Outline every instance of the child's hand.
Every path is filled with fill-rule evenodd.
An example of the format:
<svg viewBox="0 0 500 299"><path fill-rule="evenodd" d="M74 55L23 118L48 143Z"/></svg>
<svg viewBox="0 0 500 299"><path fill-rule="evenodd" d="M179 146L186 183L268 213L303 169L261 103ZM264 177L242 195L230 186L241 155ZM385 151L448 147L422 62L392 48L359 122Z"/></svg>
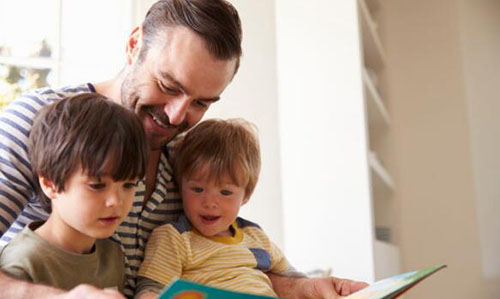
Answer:
<svg viewBox="0 0 500 299"><path fill-rule="evenodd" d="M101 290L89 285L81 284L68 292L53 298L70 299L95 298L104 299L124 299L125 297L115 290Z"/></svg>
<svg viewBox="0 0 500 299"><path fill-rule="evenodd" d="M368 286L368 283L354 281L345 279L341 279L333 277L327 277L325 278L307 278L301 279L300 283L302 284L300 288L302 294L299 298L313 298L318 299L322 298L326 299L332 299L343 298L340 296L346 296L351 294Z"/></svg>
<svg viewBox="0 0 500 299"><path fill-rule="evenodd" d="M138 299L152 299L157 298L158 294L153 292L146 291L141 293L137 296L135 297Z"/></svg>

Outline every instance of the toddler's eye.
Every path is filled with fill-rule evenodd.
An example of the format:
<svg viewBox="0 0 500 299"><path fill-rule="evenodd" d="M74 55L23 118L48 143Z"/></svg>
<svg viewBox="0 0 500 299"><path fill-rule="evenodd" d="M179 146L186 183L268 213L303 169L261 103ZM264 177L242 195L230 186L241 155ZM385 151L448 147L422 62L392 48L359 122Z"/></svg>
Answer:
<svg viewBox="0 0 500 299"><path fill-rule="evenodd" d="M234 193L229 190L221 190L220 193L225 196L228 196L233 194Z"/></svg>
<svg viewBox="0 0 500 299"><path fill-rule="evenodd" d="M191 190L196 193L201 193L203 192L203 188L199 187L192 187Z"/></svg>

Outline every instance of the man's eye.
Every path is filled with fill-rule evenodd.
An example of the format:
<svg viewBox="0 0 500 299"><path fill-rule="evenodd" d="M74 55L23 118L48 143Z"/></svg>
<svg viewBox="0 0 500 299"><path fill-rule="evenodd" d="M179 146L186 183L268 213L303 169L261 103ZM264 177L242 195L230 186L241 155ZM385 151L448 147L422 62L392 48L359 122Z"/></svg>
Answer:
<svg viewBox="0 0 500 299"><path fill-rule="evenodd" d="M203 192L203 188L199 187L192 187L191 190L196 193L201 193Z"/></svg>
<svg viewBox="0 0 500 299"><path fill-rule="evenodd" d="M234 193L229 190L221 190L220 193L225 196L228 196L233 194Z"/></svg>
<svg viewBox="0 0 500 299"><path fill-rule="evenodd" d="M106 184L104 183L90 183L89 186L91 189L97 190L101 190L105 188L106 186Z"/></svg>
<svg viewBox="0 0 500 299"><path fill-rule="evenodd" d="M203 108L208 108L209 106L210 105L206 102L201 100L196 100L195 103L198 107Z"/></svg>
<svg viewBox="0 0 500 299"><path fill-rule="evenodd" d="M178 90L174 88L171 88L167 86L160 81L159 80L159 85L161 90L166 93L172 95L174 95L178 94Z"/></svg>

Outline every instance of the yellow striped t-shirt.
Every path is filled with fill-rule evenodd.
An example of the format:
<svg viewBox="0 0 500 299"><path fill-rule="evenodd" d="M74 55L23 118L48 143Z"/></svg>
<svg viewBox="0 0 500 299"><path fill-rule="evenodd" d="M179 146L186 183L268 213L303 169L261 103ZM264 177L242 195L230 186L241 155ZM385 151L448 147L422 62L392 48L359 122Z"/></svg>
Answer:
<svg viewBox="0 0 500 299"><path fill-rule="evenodd" d="M146 247L145 258L140 268L138 275L166 285L170 284L176 277L207 285L235 291L272 296L276 296L269 278L265 273L284 274L289 273L292 269L281 250L271 241L259 226L241 218L237 218L233 226L235 236L207 238L194 229L185 217L181 216L178 222L158 227L152 233Z"/></svg>

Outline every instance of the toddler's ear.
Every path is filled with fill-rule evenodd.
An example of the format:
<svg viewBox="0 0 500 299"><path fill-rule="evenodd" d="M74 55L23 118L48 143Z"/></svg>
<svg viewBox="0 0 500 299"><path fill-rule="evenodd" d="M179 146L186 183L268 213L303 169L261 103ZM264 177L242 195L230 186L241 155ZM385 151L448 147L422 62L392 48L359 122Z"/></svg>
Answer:
<svg viewBox="0 0 500 299"><path fill-rule="evenodd" d="M39 183L44 194L50 199L54 199L56 195L57 191L57 189L52 181L42 176L39 176Z"/></svg>

